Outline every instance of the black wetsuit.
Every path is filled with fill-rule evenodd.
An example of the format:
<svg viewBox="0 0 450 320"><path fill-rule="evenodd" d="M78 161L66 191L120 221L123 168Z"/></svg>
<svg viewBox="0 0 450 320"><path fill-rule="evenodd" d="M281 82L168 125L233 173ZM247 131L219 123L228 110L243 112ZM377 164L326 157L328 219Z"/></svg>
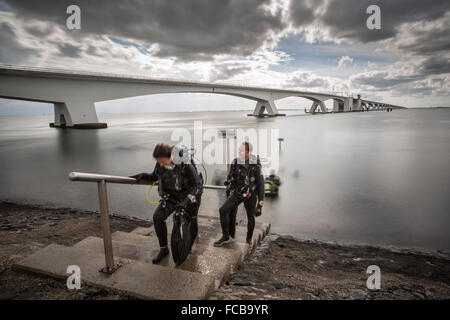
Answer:
<svg viewBox="0 0 450 320"><path fill-rule="evenodd" d="M158 181L159 183L158 187L160 195L163 199L154 212L153 219L155 230L159 241L160 247L167 247L168 244L166 219L174 212L177 205L181 203L186 203L185 209L192 219L192 238L194 241L198 233L197 215L201 201L202 187L202 183L195 167L191 164L183 164L175 165L172 170L162 167L157 163L152 173L145 175L144 179L151 182ZM193 203L191 199L195 199Z"/></svg>
<svg viewBox="0 0 450 320"><path fill-rule="evenodd" d="M220 214L220 219L223 235L226 237L230 236L235 237L236 218L238 206L243 203L246 210L248 220L247 231L247 240L252 238L255 225L255 211L258 201L264 200L264 178L261 172L261 167L259 162L254 161L254 155L244 163L238 159L234 159L231 165L227 180L230 184L227 192L228 198L219 210Z"/></svg>

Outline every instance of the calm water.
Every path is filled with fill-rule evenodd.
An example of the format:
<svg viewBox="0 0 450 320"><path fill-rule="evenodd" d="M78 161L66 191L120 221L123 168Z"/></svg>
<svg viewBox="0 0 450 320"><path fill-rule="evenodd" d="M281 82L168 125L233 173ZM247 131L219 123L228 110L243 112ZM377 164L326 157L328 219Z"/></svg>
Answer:
<svg viewBox="0 0 450 320"><path fill-rule="evenodd" d="M168 140L174 128L193 128L193 120L203 120L203 128L279 128L280 136L284 138L279 171L283 183L279 198L275 201L266 201L265 212L271 211L273 218L272 231L305 237L348 242L423 248L450 251L450 142L450 110L446 109L422 110L396 110L390 114L384 111L376 112L307 116L300 113L274 119L256 119L246 117L244 112L180 113L128 115L99 115L100 120L109 123L107 130L64 130L48 128L53 116L13 117L0 117L0 199L98 210L96 184L68 181L67 174L71 171L94 172L118 175L128 175L153 169L154 163L150 153L157 142ZM154 208L145 201L147 188L142 186L108 185L110 208L113 212L151 219ZM222 191L207 190L203 199L201 211L217 212L219 203L223 201ZM220 168L208 166L209 184L214 178Z"/></svg>

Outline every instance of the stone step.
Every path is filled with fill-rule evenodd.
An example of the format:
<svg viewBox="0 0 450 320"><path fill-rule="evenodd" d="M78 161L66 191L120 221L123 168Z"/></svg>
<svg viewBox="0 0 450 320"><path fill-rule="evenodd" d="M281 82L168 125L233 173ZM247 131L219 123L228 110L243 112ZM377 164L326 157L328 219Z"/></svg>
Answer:
<svg viewBox="0 0 450 320"><path fill-rule="evenodd" d="M68 278L67 267L74 264L80 267L82 285L87 284L115 291L138 298L145 299L207 299L216 287L216 279L211 275L183 270L178 268L171 268L144 262L116 257L114 262L120 262L122 266L110 275L98 271L105 266L104 254L76 247L68 247L56 244L52 244L42 249L37 251L13 266L14 268L64 279Z"/></svg>
<svg viewBox="0 0 450 320"><path fill-rule="evenodd" d="M202 221L206 221L209 223L213 223L219 226L220 226L220 218L217 216L212 216L200 215L199 214L198 219L200 225ZM270 223L264 222L266 221L257 216L255 223L255 228L260 228L264 230L265 235L269 232L270 228ZM247 217L237 216L236 219L236 223L237 227L245 227L246 229L247 223Z"/></svg>
<svg viewBox="0 0 450 320"><path fill-rule="evenodd" d="M242 251L246 249L231 245L227 248L214 248L210 242L206 245L194 244L193 251L182 265L175 266L171 255L164 258L159 265L164 267L175 268L192 272L196 272L212 276L214 277L216 287L223 283L243 260ZM146 263L151 263L152 258L158 253L159 249L156 238L154 239L145 236L145 243L139 243L143 236L130 235L129 233L123 232L118 232L113 235L113 250L114 256L140 261ZM89 237L75 244L74 247L95 252L100 254L104 254L103 238Z"/></svg>
<svg viewBox="0 0 450 320"><path fill-rule="evenodd" d="M204 241L201 239L208 238L215 239L215 241L219 239L221 235L221 230L220 223L213 219L199 219L198 223L199 225L199 237L200 241ZM265 224L257 224L254 230L252 240L253 248L255 248L268 232L270 226ZM246 239L247 231L247 226L241 226L237 225L236 228L235 241L245 243ZM130 233L137 234L147 236L151 236L155 235L154 226L146 228L144 227L138 227ZM168 235L171 234L173 223L169 222L167 223Z"/></svg>
<svg viewBox="0 0 450 320"><path fill-rule="evenodd" d="M192 263L189 257L179 268L187 268L191 271L198 272L204 272L208 273L212 270L212 265L216 264L223 263L234 265L235 267L248 255L248 244L240 243L229 244L225 251L223 247L222 249L217 251L217 263L216 263L214 258L209 260L200 256L211 257L211 249L218 249L212 246L214 239L200 236L193 245L193 253L201 257L196 260L198 263ZM112 239L120 242L142 246L148 245L149 257L156 255L159 250L159 244L155 234L151 236L145 236L121 231L117 231L112 234ZM160 265L173 267L174 265L172 257L166 257L161 261ZM222 270L224 268L218 268Z"/></svg>
<svg viewBox="0 0 450 320"><path fill-rule="evenodd" d="M221 231L220 220L212 217L203 217L199 216L198 221L199 229L210 228L215 228L220 236ZM154 227L153 226L149 227L137 227L130 233L134 233L148 236L154 233ZM268 233L270 228L270 224L260 222L256 222L255 226L255 230L258 229L262 229L263 237ZM247 226L245 221L240 221L236 226L236 230L243 230L240 232L246 232ZM168 219L167 222L168 233L170 234L173 224L172 220Z"/></svg>
<svg viewBox="0 0 450 320"><path fill-rule="evenodd" d="M213 243L221 237L221 233L214 230L210 230L206 228L199 226L198 236L196 240L196 245L204 245L213 246ZM138 227L129 234L133 234L153 238L154 238L153 242L157 245L158 241L154 232L153 227L147 228ZM246 234L247 230L236 228L236 232L234 242L240 243L242 248L245 248ZM253 248L255 248L263 238L263 230L255 228L252 239ZM129 239L132 237L128 235L121 235L119 240L134 243L140 243L142 238L136 239ZM243 255L245 258L248 254L247 250L242 250ZM168 234L170 235L172 229L168 227Z"/></svg>

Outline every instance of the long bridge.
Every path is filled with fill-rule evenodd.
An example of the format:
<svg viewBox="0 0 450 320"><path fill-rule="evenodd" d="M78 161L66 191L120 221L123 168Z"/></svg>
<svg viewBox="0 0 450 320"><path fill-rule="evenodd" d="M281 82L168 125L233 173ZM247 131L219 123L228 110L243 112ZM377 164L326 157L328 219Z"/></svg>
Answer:
<svg viewBox="0 0 450 320"><path fill-rule="evenodd" d="M0 98L13 99L49 103L54 104L54 122L51 126L60 127L83 128L104 128L108 124L99 122L95 108L95 102L155 94L172 93L209 93L231 95L256 101L255 109L251 115L259 117L268 116L281 116L274 101L288 97L300 97L308 99L312 102L309 113L327 113L325 101L333 99L333 112L344 112L378 110L404 108L400 106L358 98L330 94L284 89L270 88L201 82L159 79L136 76L128 76L116 74L98 73L60 70L8 65L0 65Z"/></svg>

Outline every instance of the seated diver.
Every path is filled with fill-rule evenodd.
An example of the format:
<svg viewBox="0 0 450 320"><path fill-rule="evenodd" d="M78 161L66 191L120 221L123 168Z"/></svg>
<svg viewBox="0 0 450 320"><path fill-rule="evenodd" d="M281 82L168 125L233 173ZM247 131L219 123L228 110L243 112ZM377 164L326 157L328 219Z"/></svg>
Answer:
<svg viewBox="0 0 450 320"><path fill-rule="evenodd" d="M281 180L280 177L275 174L275 172L271 172L271 173L265 180L264 187L266 196L277 196L278 194L279 188L281 184Z"/></svg>
<svg viewBox="0 0 450 320"><path fill-rule="evenodd" d="M228 198L219 210L220 214L220 221L222 229L222 237L213 244L217 247L230 242L235 237L236 223L236 218L238 206L243 203L246 210L248 220L246 242L251 246L251 241L255 225L255 216L261 215L262 207L264 203L264 178L261 172L261 166L258 158L251 154L251 144L245 141L239 148L239 157L233 160L229 172L225 185L228 185L227 194Z"/></svg>
<svg viewBox="0 0 450 320"><path fill-rule="evenodd" d="M136 182L143 180L150 182L158 181L159 193L162 199L153 216L154 227L160 244L160 251L152 260L153 264L158 264L163 258L169 254L167 229L166 220L174 211L184 208L192 219L191 229L192 233L192 239L191 248L198 232L198 224L196 219L201 201L202 187L202 182L193 164L180 161L173 162L173 156L172 152L174 147L166 144L159 144L154 148L153 155L157 162L152 173L140 173L130 177L136 178Z"/></svg>

